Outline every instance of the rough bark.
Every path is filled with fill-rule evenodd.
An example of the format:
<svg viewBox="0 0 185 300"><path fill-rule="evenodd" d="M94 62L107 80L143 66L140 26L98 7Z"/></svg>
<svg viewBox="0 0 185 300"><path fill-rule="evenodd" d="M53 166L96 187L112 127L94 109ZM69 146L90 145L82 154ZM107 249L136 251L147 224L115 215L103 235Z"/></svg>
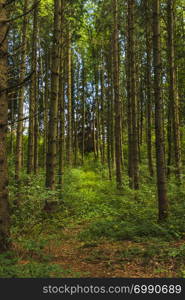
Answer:
<svg viewBox="0 0 185 300"><path fill-rule="evenodd" d="M34 116L36 109L36 79L37 73L36 75L37 63L37 40L38 20L38 7L36 4L39 2L36 0L34 2L35 4L33 24L32 43L32 71L33 73L31 81L30 92L29 114L29 120L28 141L28 154L27 171L28 175L34 171L35 162L34 164L35 156L35 142L38 143L35 140L34 131L35 133L35 116Z"/></svg>
<svg viewBox="0 0 185 300"><path fill-rule="evenodd" d="M174 145L175 167L175 172L178 180L181 181L181 147L180 136L179 115L179 103L177 86L176 81L175 57L174 36L174 31L175 31L174 27L175 5L175 0L168 0L167 13L168 11L168 50L169 72L169 96L170 104L172 107L172 125L173 129Z"/></svg>
<svg viewBox="0 0 185 300"><path fill-rule="evenodd" d="M135 0L128 0L128 33L129 37L128 42L129 42L128 49L128 54L130 61L129 65L130 69L129 71L130 77L130 101L132 118L132 123L131 144L131 148L130 150L132 154L131 157L133 166L132 169L132 186L135 190L139 188L139 162L138 141L138 137L137 116L137 105L136 84L136 68L135 41L135 19L134 21L135 13Z"/></svg>
<svg viewBox="0 0 185 300"><path fill-rule="evenodd" d="M1 21L2 20L6 20L7 16L6 7L3 7L6 1L0 0L0 40L1 41L0 46L0 70L1 70L0 74L0 253L7 250L9 246L9 230L10 222L9 213L8 190L8 177L7 156L6 139L7 129L8 107L8 96L6 92L1 92L2 90L7 88L7 40L6 35L8 28L7 23Z"/></svg>
<svg viewBox="0 0 185 300"><path fill-rule="evenodd" d="M118 41L119 37L118 30L118 1L114 0L112 4L113 6L114 25L113 40L113 64L114 68L113 71L113 75L114 81L113 79L114 89L114 98L115 104L114 102L115 118L115 147L116 167L116 175L117 187L120 188L122 184L122 173L121 158L122 154L121 143L121 104L120 95L119 64L119 50Z"/></svg>
<svg viewBox="0 0 185 300"><path fill-rule="evenodd" d="M67 131L68 129L67 136L67 160L70 167L72 164L72 58L71 39L71 35L70 30L68 27L69 32L68 33L68 47L67 62L67 70L68 76L67 83L68 85L67 90L68 104L68 108L67 121L68 119L67 126Z"/></svg>
<svg viewBox="0 0 185 300"><path fill-rule="evenodd" d="M54 5L54 29L53 44L52 51L51 82L51 96L49 112L49 116L48 139L48 150L47 154L46 177L46 187L47 187L53 190L55 189L56 181L55 175L56 173L56 153L57 139L57 135L58 119L57 121L58 113L58 95L59 81L60 51L60 40L61 18L61 0L55 0Z"/></svg>
<svg viewBox="0 0 185 300"><path fill-rule="evenodd" d="M159 215L159 221L163 221L167 218L168 214L168 203L167 190L166 175L166 171L164 151L164 143L163 120L163 106L161 86L161 68L162 70L161 61L161 55L160 34L161 30L160 29L160 0L154 0L153 5L153 53L154 75L154 86L155 108L155 123L156 145L156 156L157 178L158 199Z"/></svg>
<svg viewBox="0 0 185 300"><path fill-rule="evenodd" d="M147 104L146 103L147 121L147 147L148 167L151 178L154 174L153 164L152 151L152 96L151 92L152 82L151 74L152 62L152 33L151 28L152 30L151 17L151 11L150 2L151 1L147 0L145 2L146 7L145 5L146 12L145 10L146 18L146 51L147 55L146 62L146 94L147 100L146 98Z"/></svg>

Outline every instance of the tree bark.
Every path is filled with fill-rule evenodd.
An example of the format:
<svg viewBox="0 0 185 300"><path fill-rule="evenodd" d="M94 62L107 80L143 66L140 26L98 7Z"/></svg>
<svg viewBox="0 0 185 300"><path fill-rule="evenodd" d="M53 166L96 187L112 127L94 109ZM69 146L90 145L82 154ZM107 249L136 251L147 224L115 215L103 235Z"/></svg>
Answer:
<svg viewBox="0 0 185 300"><path fill-rule="evenodd" d="M152 15L151 14L150 2L151 1L147 0L145 2L146 7L145 5L146 12L145 10L146 18L146 50L147 56L146 61L147 59L146 66L146 91L147 103L146 107L147 117L147 147L148 167L151 178L154 174L153 164L152 153L152 99L151 88L152 80L151 76L152 60L152 34L151 30L152 28L151 19Z"/></svg>
<svg viewBox="0 0 185 300"><path fill-rule="evenodd" d="M56 181L55 175L56 173L56 150L57 142L58 112L58 101L59 79L60 54L60 42L61 20L61 0L54 0L54 34L53 38L52 57L51 91L51 96L49 114L48 142L47 164L46 167L46 187L47 187L53 190L55 189Z"/></svg>
<svg viewBox="0 0 185 300"><path fill-rule="evenodd" d="M130 159L132 159L132 187L135 189L139 189L139 160L138 141L138 137L137 116L137 106L136 85L136 71L135 50L135 23L134 19L135 15L134 10L135 12L135 0L128 0L128 36L129 34L128 43L129 41L128 50L128 54L130 61L129 65L130 69L129 71L130 77L130 99L131 111L132 119L131 117L132 123L131 144L131 148L130 150L132 154L131 155Z"/></svg>
<svg viewBox="0 0 185 300"><path fill-rule="evenodd" d="M68 110L67 121L68 119L67 126L68 131L67 136L67 160L70 167L72 164L72 58L71 39L71 35L70 30L68 27L69 33L68 31L68 36L67 40L68 44L68 55L67 59L68 63L67 65L68 81L67 93L68 99Z"/></svg>
<svg viewBox="0 0 185 300"><path fill-rule="evenodd" d="M36 147L35 142L37 143L37 141L35 141L35 125L36 127L35 120L36 120L34 115L36 110L36 79L37 73L36 75L37 69L37 43L38 17L38 9L37 5L38 1L34 0L34 4L36 5L34 11L33 29L32 40L32 58L31 56L32 62L32 71L33 73L31 81L30 92L29 114L29 120L28 141L28 156L27 171L28 175L34 171L35 163L35 151Z"/></svg>
<svg viewBox="0 0 185 300"><path fill-rule="evenodd" d="M181 147L180 136L179 115L179 103L177 86L176 81L175 57L174 36L174 27L175 5L175 1L177 0L168 0L167 13L168 11L168 50L169 72L169 96L170 104L172 107L172 125L173 129L174 145L175 166L175 170L176 176L179 182L181 182Z"/></svg>
<svg viewBox="0 0 185 300"><path fill-rule="evenodd" d="M161 30L160 29L160 0L154 0L153 3L153 52L154 74L154 86L155 108L155 122L156 144L156 156L157 178L158 199L159 215L159 221L163 221L167 218L168 214L168 200L167 193L166 172L164 150L164 143L163 120L163 105L161 87L161 55L160 34Z"/></svg>
<svg viewBox="0 0 185 300"><path fill-rule="evenodd" d="M115 146L116 168L116 177L117 187L121 189L122 183L122 172L121 159L122 155L121 140L121 109L120 90L119 69L119 50L118 41L119 37L118 28L118 1L114 0L112 4L113 6L114 27L113 38L113 75L114 81L113 79L114 91L114 96L115 124Z"/></svg>
<svg viewBox="0 0 185 300"><path fill-rule="evenodd" d="M0 41L1 41L0 46L0 70L1 70L0 74L0 253L6 251L9 246L9 232L10 222L9 213L8 190L8 177L7 156L6 139L7 131L8 109L8 96L6 91L1 92L2 90L7 88L7 71L8 73L7 66L7 40L6 36L8 28L7 23L2 21L7 19L6 5L5 7L4 5L6 1L0 0Z"/></svg>

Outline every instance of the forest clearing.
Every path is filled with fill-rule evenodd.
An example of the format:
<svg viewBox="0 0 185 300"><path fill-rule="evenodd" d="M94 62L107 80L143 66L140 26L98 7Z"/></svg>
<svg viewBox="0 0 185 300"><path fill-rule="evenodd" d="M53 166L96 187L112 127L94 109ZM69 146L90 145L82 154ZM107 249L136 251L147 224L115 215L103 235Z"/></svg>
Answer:
<svg viewBox="0 0 185 300"><path fill-rule="evenodd" d="M0 0L0 278L171 278L185 278L185 97L185 17L183 0L68 0Z"/></svg>

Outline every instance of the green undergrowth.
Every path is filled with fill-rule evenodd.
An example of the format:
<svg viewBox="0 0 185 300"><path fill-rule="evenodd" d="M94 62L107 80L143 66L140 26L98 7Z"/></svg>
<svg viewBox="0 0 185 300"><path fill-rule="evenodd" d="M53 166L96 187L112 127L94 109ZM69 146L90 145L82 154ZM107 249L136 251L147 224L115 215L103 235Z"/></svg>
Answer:
<svg viewBox="0 0 185 300"><path fill-rule="evenodd" d="M17 277L21 275L27 277L40 277L44 276L48 277L57 276L61 277L66 275L65 271L61 270L60 266L50 264L51 258L44 252L47 245L51 243L56 244L71 238L65 234L64 229L71 226L82 225L82 229L78 235L78 239L90 243L99 241L104 238L117 241L124 240L131 240L138 243L149 241L159 244L184 238L185 228L185 185L177 186L173 177L168 184L168 192L170 203L170 213L169 220L161 225L157 221L157 213L156 186L154 180L145 176L146 172L145 167L141 167L142 179L139 191L134 191L129 188L129 184L128 177L124 174L122 190L118 191L116 187L115 182L108 179L108 170L99 163L92 160L87 160L83 168L81 167L65 171L64 186L62 190L58 187L55 192L45 189L44 182L45 175L42 170L37 176L29 176L23 173L21 179L21 183L18 187L14 182L12 174L10 174L10 200L12 229L11 230L11 236L12 244L15 245L15 253L14 258L3 258L1 255L1 263L0 276ZM55 211L44 211L44 205L46 201L55 201L56 207ZM11 268L9 262L13 259L20 256L28 262L22 265L19 260L13 263ZM185 252L182 248L175 256L185 256ZM15 200L19 198L19 207L18 209ZM168 258L174 252L169 249ZM145 255L146 253L141 251L140 255ZM147 253L152 252L147 249ZM138 255L134 251L133 255ZM132 255L130 252L126 255Z"/></svg>
<svg viewBox="0 0 185 300"><path fill-rule="evenodd" d="M81 169L72 169L65 180L72 183L67 184L68 188L64 192L65 203L74 213L76 220L82 221L86 221L88 225L86 229L79 235L82 240L87 240L98 239L102 237L110 238L116 240L137 240L137 241L154 237L166 240L173 239L178 239L184 237L185 227L185 203L183 195L183 186L179 187L172 181L169 184L170 213L169 220L163 224L159 224L157 221L158 216L155 185L151 182L143 183L139 191L136 192L131 190L128 185L128 178L125 177L124 183L122 191L117 191L115 184L102 176L101 172L85 171Z"/></svg>
<svg viewBox="0 0 185 300"><path fill-rule="evenodd" d="M52 264L52 257L47 257L42 254L42 259L39 255L38 260L32 257L27 256L24 260L16 255L14 250L14 252L7 252L4 254L0 254L0 278L54 278L58 277L62 278L71 277L81 277L81 273L71 271L70 269L64 269L58 264ZM27 245L29 249L29 241ZM33 247L31 251L33 254ZM38 248L36 246L35 250Z"/></svg>

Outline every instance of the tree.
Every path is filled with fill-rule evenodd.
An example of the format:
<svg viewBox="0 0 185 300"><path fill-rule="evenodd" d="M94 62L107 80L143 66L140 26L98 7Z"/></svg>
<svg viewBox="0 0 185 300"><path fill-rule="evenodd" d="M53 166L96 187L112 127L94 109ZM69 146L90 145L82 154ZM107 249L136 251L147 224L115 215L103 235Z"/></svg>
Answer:
<svg viewBox="0 0 185 300"><path fill-rule="evenodd" d="M67 45L67 88L68 106L68 122L67 145L67 160L70 167L72 164L72 57L71 40L70 23L68 28Z"/></svg>
<svg viewBox="0 0 185 300"><path fill-rule="evenodd" d="M29 124L28 145L28 155L27 170L28 174L32 173L34 170L36 173L37 165L37 146L38 148L37 142L38 144L37 137L37 129L38 131L37 117L36 113L37 113L37 64L37 45L38 23L38 1L34 0L34 7L35 5L34 12L33 24L32 41L32 61L31 59L32 67L32 76L30 89L30 93L29 114Z"/></svg>
<svg viewBox="0 0 185 300"><path fill-rule="evenodd" d="M156 145L156 156L157 178L158 199L159 211L159 221L163 221L167 218L168 214L168 201L167 194L166 173L165 160L164 143L163 120L163 105L161 87L161 56L160 33L160 0L155 0L153 3L153 53L154 75L154 86L155 108L155 123Z"/></svg>
<svg viewBox="0 0 185 300"><path fill-rule="evenodd" d="M152 134L151 130L152 124L152 76L152 28L151 16L152 18L150 1L146 0L145 3L145 14L146 34L146 53L147 57L146 68L146 85L147 105L147 109L146 107L147 115L147 147L148 165L150 176L153 177L154 173L153 167L152 148Z"/></svg>
<svg viewBox="0 0 185 300"><path fill-rule="evenodd" d="M131 184L134 189L138 189L139 187L139 163L138 142L138 138L137 115L137 106L136 83L136 66L135 43L135 7L135 0L128 0L128 51L127 58L129 61L128 79L129 83L129 94L128 94L130 98L129 101L130 105L129 108L131 117L129 121L131 121L132 126L130 130L130 149L129 149L131 153L129 153L130 160L132 160L132 165L131 170L130 172L132 177L131 180Z"/></svg>
<svg viewBox="0 0 185 300"><path fill-rule="evenodd" d="M47 154L46 175L46 187L51 189L55 189L56 179L55 180L56 166L56 156L57 136L57 132L58 122L57 118L58 114L58 101L59 81L59 77L60 55L60 41L61 19L61 0L54 0L54 33L53 37L52 58L52 64L51 69L52 67L51 82L51 96L49 112L49 117L48 140L48 150Z"/></svg>
<svg viewBox="0 0 185 300"><path fill-rule="evenodd" d="M116 166L116 179L118 188L120 188L122 184L122 174L121 157L122 153L121 136L121 108L120 93L119 72L119 53L118 40L119 36L118 29L118 1L116 0L112 2L113 12L114 25L113 40L113 64L114 68L113 70L113 74L114 82L113 80L114 88L114 98L115 104L114 102L115 116L115 146Z"/></svg>
<svg viewBox="0 0 185 300"><path fill-rule="evenodd" d="M179 127L180 129L179 116L179 99L176 81L176 77L175 56L174 38L175 32L174 25L175 9L176 1L174 0L168 0L167 6L168 20L168 50L169 72L169 98L170 102L169 104L171 108L172 114L173 133L174 137L174 146L175 166L175 170L178 181L181 182L181 149L180 132Z"/></svg>
<svg viewBox="0 0 185 300"><path fill-rule="evenodd" d="M15 178L18 182L20 179L20 172L23 166L22 167L23 157L23 120L22 122L23 116L24 96L25 91L25 87L21 86L19 93L18 114L18 119L19 121L17 125L17 129L16 150L16 155L15 174ZM21 83L24 79L26 74L26 58L27 38L27 29L28 17L26 13L28 9L28 0L24 0L24 19L22 25L22 51L21 56L20 77L20 81Z"/></svg>
<svg viewBox="0 0 185 300"><path fill-rule="evenodd" d="M0 0L0 71L1 69L0 76L0 252L6 251L9 246L9 232L10 222L9 213L8 190L8 175L7 160L6 137L7 131L8 113L7 78L7 70L8 72L7 65L7 35L9 28L7 21L6 23L7 17L7 13L5 3L7 1Z"/></svg>

